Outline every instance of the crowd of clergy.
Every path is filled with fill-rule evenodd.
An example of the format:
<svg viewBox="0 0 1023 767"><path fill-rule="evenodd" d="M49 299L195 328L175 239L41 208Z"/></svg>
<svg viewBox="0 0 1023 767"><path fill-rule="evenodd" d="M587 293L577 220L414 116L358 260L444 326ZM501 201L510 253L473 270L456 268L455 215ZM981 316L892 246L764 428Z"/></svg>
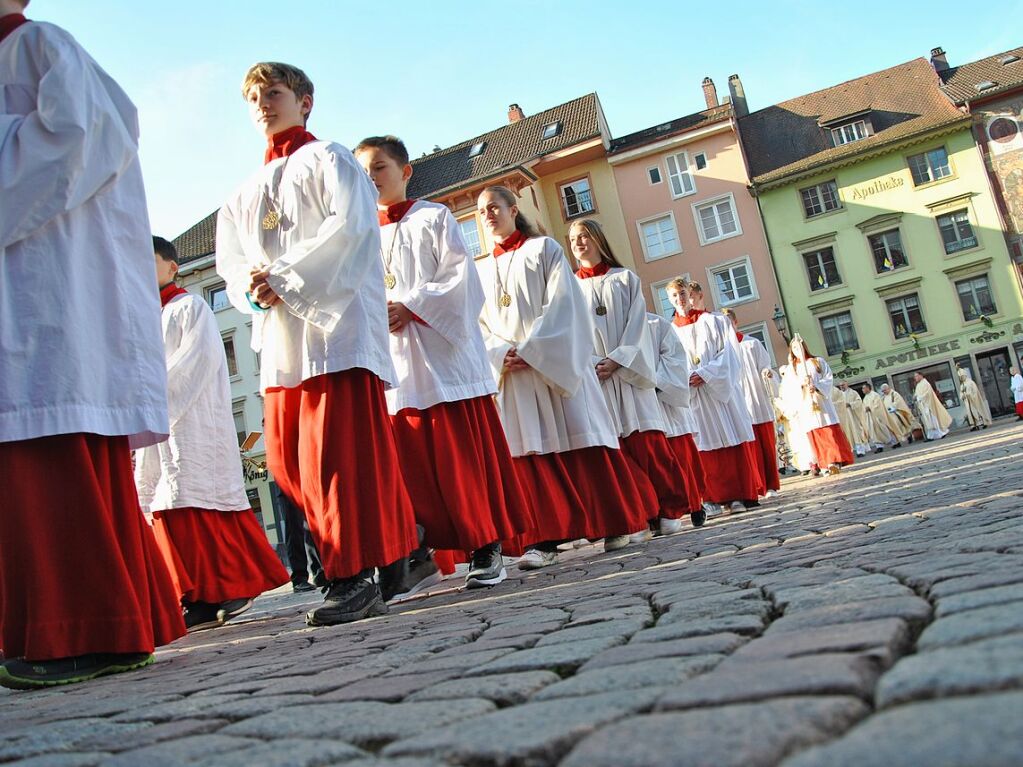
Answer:
<svg viewBox="0 0 1023 767"><path fill-rule="evenodd" d="M678 278L666 289L675 313L670 320L647 311L640 279L620 263L597 221L581 218L570 225L570 256L519 211L515 192L491 185L478 196L478 213L496 248L475 262L448 207L405 197L412 170L404 143L390 135L367 138L352 150L308 132L314 87L300 68L264 61L246 72L241 93L267 145L263 164L225 201L217 220L216 263L233 307L251 317L253 348L259 352L267 466L288 501L300 510L322 563L323 601L305 615L312 627L384 615L388 603L415 593L465 561L465 588L489 588L505 580L510 563L524 570L549 567L572 541L595 541L609 552L704 524L709 515L744 512L780 491L779 466L832 475L861 455L910 442L917 427L928 440L947 435L951 419L928 381L918 376L914 410L895 390L852 392L797 334L777 371L761 341L738 332L735 314L709 310L700 284ZM175 246L148 232L134 106L66 31L24 18L25 0L0 0L0 86L15 85L0 106L0 165L5 207L0 215L0 366L0 455L10 483L0 525L0 685L30 690L148 666L154 649L192 631L217 627L250 608L256 596L289 580L251 509L244 489L223 344L210 306L177 285ZM962 375L963 398L973 429L991 423L976 383Z"/></svg>

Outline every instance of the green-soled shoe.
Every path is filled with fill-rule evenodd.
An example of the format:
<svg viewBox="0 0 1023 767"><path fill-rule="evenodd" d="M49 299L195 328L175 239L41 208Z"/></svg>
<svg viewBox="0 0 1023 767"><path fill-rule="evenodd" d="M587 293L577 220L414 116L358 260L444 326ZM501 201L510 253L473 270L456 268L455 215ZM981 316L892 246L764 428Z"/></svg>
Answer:
<svg viewBox="0 0 1023 767"><path fill-rule="evenodd" d="M0 686L22 690L41 689L87 681L101 676L135 670L152 664L156 657L151 653L128 653L124 654L93 654L61 659L38 661L27 661L19 659L11 659L0 664Z"/></svg>

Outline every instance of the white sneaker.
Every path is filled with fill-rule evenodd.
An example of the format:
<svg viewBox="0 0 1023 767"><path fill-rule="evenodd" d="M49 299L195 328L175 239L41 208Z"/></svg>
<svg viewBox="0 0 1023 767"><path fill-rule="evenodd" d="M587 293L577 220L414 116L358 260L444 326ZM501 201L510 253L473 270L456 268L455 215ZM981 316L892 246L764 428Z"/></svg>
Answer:
<svg viewBox="0 0 1023 767"><path fill-rule="evenodd" d="M659 518L659 534L662 536L672 535L682 531L683 524L681 519L675 519Z"/></svg>
<svg viewBox="0 0 1023 767"><path fill-rule="evenodd" d="M544 551L532 548L525 551L524 555L519 559L517 565L520 570L533 570L542 568L557 564L558 560L558 553L555 551Z"/></svg>
<svg viewBox="0 0 1023 767"><path fill-rule="evenodd" d="M765 494L764 498L773 498L779 496L779 492L773 489L769 489Z"/></svg>
<svg viewBox="0 0 1023 767"><path fill-rule="evenodd" d="M731 512L741 512L745 511L745 505L740 501L732 501L729 507Z"/></svg>
<svg viewBox="0 0 1023 767"><path fill-rule="evenodd" d="M604 540L604 551L609 552L618 550L628 546L630 542L630 535L623 535L617 536L606 537Z"/></svg>
<svg viewBox="0 0 1023 767"><path fill-rule="evenodd" d="M708 517L717 516L723 512L723 508L721 505L709 502L704 502L702 506Z"/></svg>
<svg viewBox="0 0 1023 767"><path fill-rule="evenodd" d="M629 536L630 542L640 544L650 541L653 537L653 532L648 528Z"/></svg>

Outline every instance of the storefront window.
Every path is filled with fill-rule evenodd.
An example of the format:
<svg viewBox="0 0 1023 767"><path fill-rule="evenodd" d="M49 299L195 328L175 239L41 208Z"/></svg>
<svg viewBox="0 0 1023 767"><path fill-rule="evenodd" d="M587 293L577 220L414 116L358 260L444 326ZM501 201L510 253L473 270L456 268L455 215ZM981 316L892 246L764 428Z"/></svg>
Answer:
<svg viewBox="0 0 1023 767"><path fill-rule="evenodd" d="M916 384L913 377L915 373L919 372L930 381L940 399L947 408L959 407L960 403L958 392L958 382L950 363L946 362L935 365L923 366L919 368L892 375L893 386L902 394L915 410L914 397Z"/></svg>

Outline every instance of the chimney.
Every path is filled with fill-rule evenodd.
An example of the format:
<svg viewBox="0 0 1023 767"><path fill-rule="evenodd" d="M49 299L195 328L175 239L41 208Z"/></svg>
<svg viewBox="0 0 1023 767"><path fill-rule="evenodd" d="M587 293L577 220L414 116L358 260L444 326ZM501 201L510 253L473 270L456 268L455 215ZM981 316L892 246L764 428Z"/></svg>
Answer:
<svg viewBox="0 0 1023 767"><path fill-rule="evenodd" d="M509 123L515 123L526 118L524 113L518 104L511 104L508 109L508 117Z"/></svg>
<svg viewBox="0 0 1023 767"><path fill-rule="evenodd" d="M703 93L704 93L706 104L708 109L718 106L718 98L716 88L711 77L705 77L702 82Z"/></svg>
<svg viewBox="0 0 1023 767"><path fill-rule="evenodd" d="M936 47L931 50L931 56L930 61L936 72L940 74L946 72L949 68L946 54L942 47Z"/></svg>
<svg viewBox="0 0 1023 767"><path fill-rule="evenodd" d="M748 111L747 103L742 84L738 74L732 74L728 79L728 85L731 102L736 115L740 117L747 115Z"/></svg>

